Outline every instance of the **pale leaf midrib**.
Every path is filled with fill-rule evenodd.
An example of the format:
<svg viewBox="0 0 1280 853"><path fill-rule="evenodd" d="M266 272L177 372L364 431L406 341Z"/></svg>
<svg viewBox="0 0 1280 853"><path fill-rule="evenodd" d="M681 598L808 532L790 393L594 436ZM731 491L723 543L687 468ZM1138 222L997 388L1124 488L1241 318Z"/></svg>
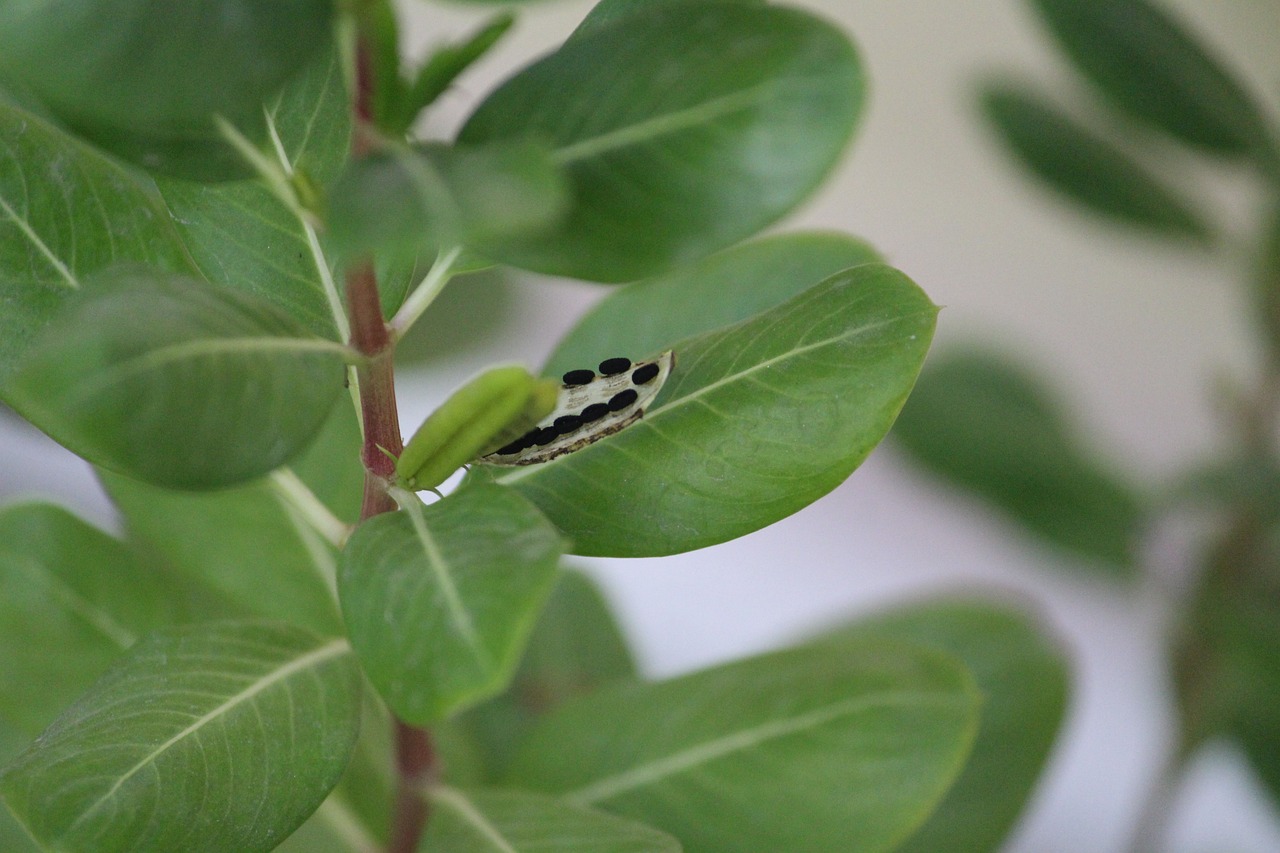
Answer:
<svg viewBox="0 0 1280 853"><path fill-rule="evenodd" d="M4 197L0 195L0 209L15 225L48 262L71 289L76 290L80 289L79 281L66 265L40 237L28 221L19 215L9 204Z"/></svg>
<svg viewBox="0 0 1280 853"><path fill-rule="evenodd" d="M428 528L419 505L415 501L410 507L408 513L415 535L443 597L451 621L462 636L477 663L484 669L491 669L491 662L488 655L482 647L470 614L463 602L455 584L448 564Z"/></svg>
<svg viewBox="0 0 1280 853"><path fill-rule="evenodd" d="M789 718L771 721L710 740L597 780L565 795L572 801L585 806L594 804L688 771L733 753L831 722L841 717L878 708L904 705L915 706L955 704L955 697L935 692L924 693L901 691L851 699Z"/></svg>
<svg viewBox="0 0 1280 853"><path fill-rule="evenodd" d="M69 610L91 626L122 650L128 649L137 641L137 635L123 626L109 613L82 595L55 573L41 570L41 566L37 561L27 558L20 558L15 562L27 575L38 583L43 583L53 596Z"/></svg>
<svg viewBox="0 0 1280 853"><path fill-rule="evenodd" d="M518 849L460 792L446 786L438 786L431 791L430 798L434 801L451 807L459 817L472 826L486 839L490 842L498 853L519 853Z"/></svg>
<svg viewBox="0 0 1280 853"><path fill-rule="evenodd" d="M331 641L289 661L276 669L260 677L248 686L199 718L155 748L119 777L110 788L85 809L67 829L64 835L71 836L79 826L112 799L121 787L142 769L152 764L167 750L184 739L199 732L204 726L228 713L239 705L250 700L272 686L307 668L351 651L347 640L339 638Z"/></svg>
<svg viewBox="0 0 1280 853"><path fill-rule="evenodd" d="M760 95L765 94L772 85L763 83L749 88L729 93L680 110L664 113L590 137L573 142L554 151L553 158L561 166L636 144L646 142L690 128L706 124L712 120L747 108L764 99Z"/></svg>

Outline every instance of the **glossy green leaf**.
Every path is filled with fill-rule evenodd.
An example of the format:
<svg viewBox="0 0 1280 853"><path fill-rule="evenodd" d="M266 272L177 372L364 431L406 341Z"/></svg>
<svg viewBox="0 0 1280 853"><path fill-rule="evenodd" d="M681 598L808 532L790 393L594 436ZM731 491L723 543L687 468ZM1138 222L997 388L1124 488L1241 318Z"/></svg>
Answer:
<svg viewBox="0 0 1280 853"><path fill-rule="evenodd" d="M64 302L80 289L82 278L115 262L137 262L177 271L190 268L179 239L162 206L135 175L29 113L0 102L0 360L0 392L33 337L46 324Z"/></svg>
<svg viewBox="0 0 1280 853"><path fill-rule="evenodd" d="M510 490L482 485L456 491L439 502L373 517L356 530L341 557L338 589L350 638L371 681L400 719L419 725L437 721L502 689L513 672L523 644L553 583L563 540L536 509Z"/></svg>
<svg viewBox="0 0 1280 853"><path fill-rule="evenodd" d="M220 137L212 119L216 113L255 136L262 135L262 105L328 43L332 0L190 0L180 4L156 3L149 0L100 0L91 4L73 0L29 0L0 8L0 74L30 87L64 121L102 145L149 168L186 174L208 180L246 173L245 165Z"/></svg>
<svg viewBox="0 0 1280 853"><path fill-rule="evenodd" d="M483 755L489 779L500 776L518 744L537 720L570 699L586 693L609 681L635 676L635 665L622 633L598 588L584 575L574 571L562 572L528 642L526 652L506 692L459 717L461 726L472 735Z"/></svg>
<svg viewBox="0 0 1280 853"><path fill-rule="evenodd" d="M9 506L0 511L0 646L5 650L0 659L0 716L18 731L34 737L145 633L174 621L178 613L171 589L160 575L139 563L122 543L53 505L32 503Z"/></svg>
<svg viewBox="0 0 1280 853"><path fill-rule="evenodd" d="M874 853L893 849L937 803L960 770L977 726L979 698L968 674L955 659L915 645L870 640L860 645L806 647L734 663L657 684L626 683L569 703L539 724L512 768L510 784L563 795L572 802L641 819L679 838L689 853L783 851L790 853Z"/></svg>
<svg viewBox="0 0 1280 853"><path fill-rule="evenodd" d="M558 51L521 72L484 100L458 136L467 145L532 138L553 146L555 159L568 174L574 202L560 229L548 237L502 248L494 257L515 266L600 281L627 281L687 263L750 236L781 217L809 194L835 164L850 137L862 106L864 82L857 55L843 33L800 10L739 3L665 2L627 16L627 26L602 26L569 41Z"/></svg>
<svg viewBox="0 0 1280 853"><path fill-rule="evenodd" d="M937 309L904 274L880 264L868 264L837 274L772 309L736 325L675 345L676 365L659 396L641 421L606 439L546 463L511 469L487 469L531 499L573 540L573 553L612 556L655 556L691 550L737 538L794 513L840 484L886 434L911 388L931 340Z"/></svg>
<svg viewBox="0 0 1280 853"><path fill-rule="evenodd" d="M1032 617L1013 609L975 599L916 604L867 619L833 636L833 642L863 642L869 636L885 636L928 645L957 657L970 671L982 696L981 721L971 757L946 797L921 828L898 851L902 853L985 853L999 850L1030 797L1046 763L1062 721L1067 700L1069 673L1067 660Z"/></svg>
<svg viewBox="0 0 1280 853"><path fill-rule="evenodd" d="M324 254L314 226L277 197L261 180L246 180L213 185L172 178L158 178L156 182L196 267L209 282L248 291L278 305L317 335L336 340L345 337L345 309L336 275ZM321 53L267 106L266 119L273 141L267 150L277 167L286 175L305 175L307 179L322 184L334 179L347 158L351 129L350 106L337 49Z"/></svg>
<svg viewBox="0 0 1280 853"><path fill-rule="evenodd" d="M1095 213L1169 237L1205 242L1211 239L1211 228L1194 206L1141 164L1108 141L1090 131L1033 92L1003 84L991 84L982 93L982 110L1006 147L1029 171L1072 201Z"/></svg>
<svg viewBox="0 0 1280 853"><path fill-rule="evenodd" d="M1229 157L1253 152L1274 168L1278 160L1274 139L1257 102L1228 69L1162 8L1149 0L1032 0L1033 7L1076 67L1113 105L1186 143Z"/></svg>
<svg viewBox="0 0 1280 853"><path fill-rule="evenodd" d="M545 851L591 853L680 853L682 848L677 840L651 827L541 794L503 790L466 791L440 786L430 793L432 816L419 848L424 853L538 853Z"/></svg>
<svg viewBox="0 0 1280 853"><path fill-rule="evenodd" d="M950 355L927 366L895 427L893 437L918 462L945 479L994 503L1015 521L1052 544L1093 559L1099 567L1125 577L1134 571L1134 548L1146 516L1140 498L1119 475L1103 467L1079 445L1056 404L1036 380L991 354L975 352Z"/></svg>
<svg viewBox="0 0 1280 853"><path fill-rule="evenodd" d="M569 370L593 365L608 357L623 355L636 357L664 349L676 341L728 326L773 308L836 273L861 264L880 260L873 249L855 238L833 233L806 232L765 237L725 250L689 266L619 288L584 316L557 346L543 372L555 377Z"/></svg>
<svg viewBox="0 0 1280 853"><path fill-rule="evenodd" d="M427 143L413 148L385 146L353 162L331 189L329 222L332 243L341 255L349 257L380 249L394 257L413 257L460 245L487 252L510 240L530 236L554 225L564 210L567 198L563 179L548 153L537 145L519 142L456 148Z"/></svg>
<svg viewBox="0 0 1280 853"><path fill-rule="evenodd" d="M360 689L358 669L346 643L275 623L219 622L154 634L138 644L0 775L0 793L41 843L60 850L101 852L154 850L220 853L270 850L313 812L339 778L358 730Z"/></svg>
<svg viewBox="0 0 1280 853"><path fill-rule="evenodd" d="M136 267L99 273L82 298L50 322L9 383L7 393L14 408L66 446L95 464L164 486L178 488L215 488L243 482L269 472L302 450L321 428L343 384L347 351L338 344L313 337L280 310L248 294L210 286L195 280Z"/></svg>
<svg viewBox="0 0 1280 853"><path fill-rule="evenodd" d="M130 540L161 565L211 589L231 615L251 615L281 620L331 637L343 632L334 590L338 552L266 482L216 492L196 493L165 489L102 471L99 477L123 517Z"/></svg>

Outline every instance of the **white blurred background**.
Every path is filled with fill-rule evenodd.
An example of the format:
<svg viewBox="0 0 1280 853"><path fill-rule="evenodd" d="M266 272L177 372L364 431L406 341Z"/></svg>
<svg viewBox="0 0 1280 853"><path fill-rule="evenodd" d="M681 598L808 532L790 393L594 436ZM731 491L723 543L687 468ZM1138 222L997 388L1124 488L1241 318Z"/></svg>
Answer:
<svg viewBox="0 0 1280 853"><path fill-rule="evenodd" d="M943 306L935 350L957 341L984 340L1022 357L1051 381L1095 447L1140 482L1154 487L1212 451L1223 432L1213 390L1233 377L1246 379L1255 360L1236 258L1207 259L1085 219L1024 177L997 147L975 114L972 86L983 74L1005 70L1044 84L1058 97L1081 91L1020 0L793 0L839 23L858 42L872 80L870 106L849 157L816 198L780 227L830 227L867 238ZM646 671L661 676L774 647L831 623L910 598L978 588L1015 596L1041 611L1074 660L1073 702L1052 763L1007 853L1125 852L1141 802L1170 743L1171 723L1160 645L1161 613L1154 595L1125 592L1026 538L1004 519L922 475L886 445L827 499L772 527L726 545L664 560L590 560L633 636ZM401 380L402 418L407 432L457 383L488 361L519 359L536 366L583 309L605 292L599 287L528 277L521 288L488 286L487 321L506 324L502 339L464 345L408 370ZM1280 818L1234 751L1224 747L1202 755L1177 791L1168 850L1177 853L1278 853ZM1171 6L1253 84L1275 114L1280 112L1280 4L1273 0L1169 0ZM0 418L0 502L27 495L53 498L108 526L114 521L86 466L30 429ZM498 50L445 97L424 133L446 137L494 82L563 38L592 5L591 0L545 0L522 9L520 23ZM471 30L491 9L403 0L413 51ZM1252 201L1241 182L1217 173L1196 176L1205 198L1238 221ZM1154 558L1173 572L1187 531L1172 529L1159 538Z"/></svg>

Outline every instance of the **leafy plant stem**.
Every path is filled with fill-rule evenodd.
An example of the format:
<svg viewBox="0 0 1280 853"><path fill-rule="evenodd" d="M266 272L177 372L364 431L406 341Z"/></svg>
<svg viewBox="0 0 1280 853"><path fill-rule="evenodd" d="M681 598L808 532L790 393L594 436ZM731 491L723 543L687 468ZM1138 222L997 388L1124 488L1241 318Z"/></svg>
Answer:
<svg viewBox="0 0 1280 853"><path fill-rule="evenodd" d="M443 289L451 278L451 270L461 251L460 246L441 252L427 274L402 305L389 324L392 336L397 340L404 335L421 316Z"/></svg>
<svg viewBox="0 0 1280 853"><path fill-rule="evenodd" d="M395 503L387 493L387 482L394 474L394 460L403 451L394 386L393 344L382 316L375 275L371 262L365 260L349 270L346 279L348 308L352 324L351 346L367 358L357 367L364 438L362 457L366 471L361 519L396 509Z"/></svg>

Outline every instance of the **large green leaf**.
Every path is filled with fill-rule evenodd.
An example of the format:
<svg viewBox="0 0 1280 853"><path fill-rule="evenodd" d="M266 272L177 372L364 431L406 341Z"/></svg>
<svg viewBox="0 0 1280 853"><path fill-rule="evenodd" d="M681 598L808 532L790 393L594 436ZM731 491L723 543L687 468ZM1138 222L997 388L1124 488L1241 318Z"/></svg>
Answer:
<svg viewBox="0 0 1280 853"><path fill-rule="evenodd" d="M744 535L798 511L842 482L885 435L912 386L931 339L937 309L904 274L880 264L867 264L839 273L782 304L734 326L675 345L676 365L659 396L642 420L612 436L546 463L511 469L486 469L530 498L573 540L573 553L614 556L653 556L692 550Z"/></svg>
<svg viewBox="0 0 1280 853"><path fill-rule="evenodd" d="M32 338L79 288L82 278L115 262L131 261L174 270L190 269L178 236L158 200L133 174L33 115L0 102L0 391Z"/></svg>
<svg viewBox="0 0 1280 853"><path fill-rule="evenodd" d="M341 255L349 257L380 249L392 257L414 257L461 245L482 251L500 251L502 244L541 233L555 225L567 205L564 181L548 152L533 143L518 142L466 147L425 144L413 148L388 145L351 162L329 193L331 241Z"/></svg>
<svg viewBox="0 0 1280 853"><path fill-rule="evenodd" d="M927 365L892 434L917 461L944 478L987 499L1032 532L1055 545L1085 555L1110 572L1127 575L1134 571L1134 550L1145 516L1141 499L1118 474L1101 466L1077 443L1058 407L1036 380L999 358L985 352L958 353Z"/></svg>
<svg viewBox="0 0 1280 853"><path fill-rule="evenodd" d="M159 564L188 577L217 593L231 613L271 618L302 626L327 636L341 635L342 627L334 591L338 551L287 505L272 487L264 482L205 494L168 490L101 470L99 477L125 521L130 540Z"/></svg>
<svg viewBox="0 0 1280 853"><path fill-rule="evenodd" d="M615 24L636 13L648 11L660 2L684 2L684 0L599 0L570 35L570 39L577 38L594 33L598 28ZM763 5L764 0L720 0L720 2L735 2Z"/></svg>
<svg viewBox="0 0 1280 853"><path fill-rule="evenodd" d="M1210 239L1211 229L1191 203L1166 186L1161 179L1106 140L1089 131L1036 94L1022 88L1005 84L991 84L982 91L982 110L1009 150L1025 167L1057 191L1091 211L1138 227L1177 238L1206 242Z"/></svg>
<svg viewBox="0 0 1280 853"><path fill-rule="evenodd" d="M29 86L63 120L104 146L147 167L210 179L243 173L244 165L220 138L212 117L217 114L257 136L262 134L262 104L327 44L333 0L190 0L178 4L139 0L27 0L0 6L0 74Z"/></svg>
<svg viewBox="0 0 1280 853"><path fill-rule="evenodd" d="M249 180L210 185L173 178L158 178L158 186L197 268L208 281L253 292L282 307L317 335L337 340L345 329L345 307L314 226L286 204L261 181ZM349 149L351 128L350 105L337 48L316 56L270 105L265 115L273 142L268 149L274 165L287 175L301 175L311 182L327 183L341 170Z"/></svg>
<svg viewBox="0 0 1280 853"><path fill-rule="evenodd" d="M462 728L471 734L484 759L489 779L500 776L518 744L537 720L573 697L589 692L605 682L635 675L635 665L625 640L599 590L586 576L574 571L563 571L529 639L525 654L507 690L492 700L472 709L458 719Z"/></svg>
<svg viewBox="0 0 1280 853"><path fill-rule="evenodd" d="M123 544L52 504L19 504L0 510L0 647L5 651L0 656L0 718L33 738L145 633L176 620L177 606L173 592L159 575L138 562Z"/></svg>
<svg viewBox="0 0 1280 853"><path fill-rule="evenodd" d="M834 642L860 643L870 636L887 636L926 644L956 656L971 672L982 695L981 721L971 757L946 797L925 823L898 852L903 853L976 853L999 850L1030 796L1048 758L1065 711L1069 673L1065 657L1030 616L1010 608L977 600L958 600L917 604L869 618L831 637Z"/></svg>
<svg viewBox="0 0 1280 853"><path fill-rule="evenodd" d="M431 791L432 816L419 848L424 853L538 853L545 851L592 853L680 853L682 848L677 840L653 828L541 794L503 790L467 791L441 786Z"/></svg>
<svg viewBox="0 0 1280 853"><path fill-rule="evenodd" d="M39 841L58 850L110 853L114 851L269 851L313 812L339 778L358 730L360 689L358 669L346 643L275 623L221 622L153 634L138 644L0 775L0 793Z"/></svg>
<svg viewBox="0 0 1280 853"><path fill-rule="evenodd" d="M1030 0L1034 8L1075 65L1115 106L1187 143L1223 155L1240 155L1252 152L1274 169L1278 161L1273 135L1254 98L1227 69L1173 19L1151 0Z"/></svg>
<svg viewBox="0 0 1280 853"><path fill-rule="evenodd" d="M557 375L619 355L637 356L658 351L676 341L737 323L772 308L834 274L851 267L880 260L874 250L860 240L836 233L805 232L764 237L720 252L689 266L619 288L582 318L559 343L543 371L547 375Z"/></svg>
<svg viewBox="0 0 1280 853"><path fill-rule="evenodd" d="M626 16L626 26L600 26L571 39L558 51L516 75L481 104L459 134L465 144L532 138L552 145L559 164L567 170L574 198L568 217L553 236L503 248L496 258L520 267L602 281L631 280L689 262L752 235L790 210L814 189L837 160L851 134L862 104L864 81L856 53L841 32L802 11L741 3L664 2Z"/></svg>
<svg viewBox="0 0 1280 853"><path fill-rule="evenodd" d="M511 770L511 784L561 794L571 801L642 819L678 837L689 853L783 851L790 853L871 853L893 849L934 807L960 770L977 726L979 698L969 676L956 660L933 650L891 641L869 641L859 644L808 647L739 662L657 684L627 683L571 702L539 723Z"/></svg>
<svg viewBox="0 0 1280 853"><path fill-rule="evenodd" d="M364 523L351 537L340 561L339 588L343 613L353 644L370 679L391 708L402 720L420 725L439 720L502 689L513 672L523 644L553 583L563 540L534 507L511 491L486 484L460 490L427 507L411 504L404 511L377 516Z"/></svg>
<svg viewBox="0 0 1280 853"><path fill-rule="evenodd" d="M347 353L341 345L309 336L298 323L273 306L247 294L141 268L125 268L99 274L79 299L46 328L6 387L12 406L46 432L89 461L157 484L177 488L214 488L239 483L267 473L301 451L322 426L343 383Z"/></svg>

